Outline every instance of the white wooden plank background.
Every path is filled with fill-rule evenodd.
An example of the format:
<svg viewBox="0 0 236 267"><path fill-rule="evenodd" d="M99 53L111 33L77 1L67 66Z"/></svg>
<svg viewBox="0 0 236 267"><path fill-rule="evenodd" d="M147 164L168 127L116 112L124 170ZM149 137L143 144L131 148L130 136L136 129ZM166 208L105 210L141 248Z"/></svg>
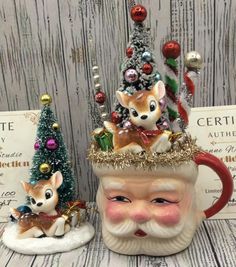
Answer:
<svg viewBox="0 0 236 267"><path fill-rule="evenodd" d="M86 158L86 152L90 139L90 132L98 125L97 107L93 100L94 93L91 69L91 48L88 40L92 38L96 48L96 58L100 69L102 85L108 97L108 106L112 108L114 91L119 87L119 66L124 56L129 34L132 27L132 22L129 17L129 0L0 0L0 111L34 109L40 108L39 96L46 91L53 96L53 107L61 124L67 145L72 158L73 165L79 185L78 190L79 196L87 200L94 200L98 182L92 173L90 165ZM203 55L204 67L194 101L195 106L207 106L229 104L236 104L236 33L236 24L235 20L236 6L236 0L140 0L139 3L144 4L148 10L147 25L151 27L151 37L153 41L153 47L159 70L163 72L163 60L161 54L161 47L164 42L172 38L180 42L183 52L180 61L182 66L184 53L195 48Z"/></svg>

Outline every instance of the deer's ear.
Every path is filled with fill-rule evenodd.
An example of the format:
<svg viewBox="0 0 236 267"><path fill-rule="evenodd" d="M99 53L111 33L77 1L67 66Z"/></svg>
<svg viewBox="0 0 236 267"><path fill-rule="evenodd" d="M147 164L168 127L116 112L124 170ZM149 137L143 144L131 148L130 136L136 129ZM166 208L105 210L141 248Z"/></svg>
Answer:
<svg viewBox="0 0 236 267"><path fill-rule="evenodd" d="M158 81L154 86L152 89L153 92L155 97L159 100L163 98L165 96L166 92L164 83L162 81Z"/></svg>
<svg viewBox="0 0 236 267"><path fill-rule="evenodd" d="M60 171L58 171L54 173L50 179L50 181L53 187L57 189L60 187L63 181L63 177Z"/></svg>
<svg viewBox="0 0 236 267"><path fill-rule="evenodd" d="M116 91L116 96L119 102L123 107L128 108L128 105L130 96L129 96L126 94L120 91Z"/></svg>
<svg viewBox="0 0 236 267"><path fill-rule="evenodd" d="M21 181L22 186L25 192L28 194L28 193L32 187L31 184L27 183L28 182Z"/></svg>

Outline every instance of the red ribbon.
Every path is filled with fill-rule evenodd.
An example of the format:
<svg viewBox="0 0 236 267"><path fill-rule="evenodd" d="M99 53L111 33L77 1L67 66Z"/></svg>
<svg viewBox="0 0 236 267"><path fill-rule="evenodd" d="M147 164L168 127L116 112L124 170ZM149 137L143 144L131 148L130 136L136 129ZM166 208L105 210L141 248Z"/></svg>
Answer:
<svg viewBox="0 0 236 267"><path fill-rule="evenodd" d="M163 133L163 130L146 130L141 127L136 127L136 129L140 137L145 145L150 143L150 141L149 137L151 137L159 135Z"/></svg>
<svg viewBox="0 0 236 267"><path fill-rule="evenodd" d="M58 210L56 215L49 215L43 212L41 212L38 214L39 218L45 220L52 221L62 216L61 215L61 214Z"/></svg>

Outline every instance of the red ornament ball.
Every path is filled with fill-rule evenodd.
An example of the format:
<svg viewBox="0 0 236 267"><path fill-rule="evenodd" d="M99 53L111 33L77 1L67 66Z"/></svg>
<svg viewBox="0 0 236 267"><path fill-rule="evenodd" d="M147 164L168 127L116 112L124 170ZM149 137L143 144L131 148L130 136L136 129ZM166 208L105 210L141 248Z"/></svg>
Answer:
<svg viewBox="0 0 236 267"><path fill-rule="evenodd" d="M106 98L106 96L104 92L100 91L96 93L95 97L95 101L100 104L103 104L105 102Z"/></svg>
<svg viewBox="0 0 236 267"><path fill-rule="evenodd" d="M164 57L169 58L177 59L175 58L179 57L180 53L180 44L176 41L172 41L174 40L170 41L164 44L163 49L162 47L162 52L164 56Z"/></svg>
<svg viewBox="0 0 236 267"><path fill-rule="evenodd" d="M147 63L145 63L142 68L143 72L146 74L151 74L153 70L153 66L151 64Z"/></svg>
<svg viewBox="0 0 236 267"><path fill-rule="evenodd" d="M145 7L141 5L134 5L136 6L132 7L131 12L131 17L133 21L140 23L144 21L147 15L147 11Z"/></svg>
<svg viewBox="0 0 236 267"><path fill-rule="evenodd" d="M53 138L49 138L46 143L46 148L49 150L56 150L58 148L58 144L56 140Z"/></svg>
<svg viewBox="0 0 236 267"><path fill-rule="evenodd" d="M128 58L131 58L133 54L133 48L129 47L126 49L126 54Z"/></svg>
<svg viewBox="0 0 236 267"><path fill-rule="evenodd" d="M114 110L111 114L111 121L116 124L120 123L121 122L121 118L117 112L115 111Z"/></svg>

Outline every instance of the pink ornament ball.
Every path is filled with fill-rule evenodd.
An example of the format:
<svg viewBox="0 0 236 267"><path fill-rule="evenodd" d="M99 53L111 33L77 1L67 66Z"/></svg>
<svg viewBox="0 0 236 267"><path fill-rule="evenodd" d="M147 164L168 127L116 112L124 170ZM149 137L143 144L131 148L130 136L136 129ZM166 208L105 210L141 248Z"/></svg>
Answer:
<svg viewBox="0 0 236 267"><path fill-rule="evenodd" d="M166 109L167 105L167 103L165 99L163 98L159 100L159 104L162 112L163 111Z"/></svg>
<svg viewBox="0 0 236 267"><path fill-rule="evenodd" d="M46 144L46 148L49 150L56 150L58 148L58 144L56 140L53 138L51 138L47 140Z"/></svg>
<svg viewBox="0 0 236 267"><path fill-rule="evenodd" d="M125 71L125 73L124 77L127 82L132 83L136 82L138 79L138 74L136 70L134 69L129 69Z"/></svg>
<svg viewBox="0 0 236 267"><path fill-rule="evenodd" d="M35 150L39 150L40 147L40 143L39 142L35 142L34 147Z"/></svg>
<svg viewBox="0 0 236 267"><path fill-rule="evenodd" d="M127 129L127 128L131 128L132 127L132 123L130 121L126 121L123 126L123 127Z"/></svg>
<svg viewBox="0 0 236 267"><path fill-rule="evenodd" d="M169 125L167 121L164 121L162 125L163 130L164 129L168 129L169 127Z"/></svg>

